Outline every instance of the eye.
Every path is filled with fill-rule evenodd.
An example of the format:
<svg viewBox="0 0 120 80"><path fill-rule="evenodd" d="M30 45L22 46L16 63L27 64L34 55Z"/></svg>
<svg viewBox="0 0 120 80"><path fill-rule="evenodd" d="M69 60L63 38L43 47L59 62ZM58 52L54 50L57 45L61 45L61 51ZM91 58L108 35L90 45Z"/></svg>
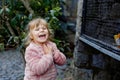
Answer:
<svg viewBox="0 0 120 80"><path fill-rule="evenodd" d="M48 28L44 27L41 29L45 30Z"/></svg>
<svg viewBox="0 0 120 80"><path fill-rule="evenodd" d="M35 28L35 31L39 31L39 28Z"/></svg>

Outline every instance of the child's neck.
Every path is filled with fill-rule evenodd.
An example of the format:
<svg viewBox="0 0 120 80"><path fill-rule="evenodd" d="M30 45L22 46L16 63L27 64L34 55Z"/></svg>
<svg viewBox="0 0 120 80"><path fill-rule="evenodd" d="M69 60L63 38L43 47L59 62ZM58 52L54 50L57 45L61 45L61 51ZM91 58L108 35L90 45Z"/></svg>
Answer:
<svg viewBox="0 0 120 80"><path fill-rule="evenodd" d="M42 46L44 44L48 43L50 41L47 41L40 43L34 41L32 42L38 45L38 46Z"/></svg>

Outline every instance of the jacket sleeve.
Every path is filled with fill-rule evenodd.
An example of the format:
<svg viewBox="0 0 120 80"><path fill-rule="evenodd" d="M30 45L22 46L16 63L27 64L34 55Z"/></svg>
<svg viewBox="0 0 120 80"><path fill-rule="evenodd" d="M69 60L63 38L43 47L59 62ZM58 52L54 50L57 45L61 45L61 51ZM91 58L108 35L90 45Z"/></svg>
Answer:
<svg viewBox="0 0 120 80"><path fill-rule="evenodd" d="M35 74L40 75L45 73L48 69L48 67L49 69L52 63L53 65L53 58L51 54L41 55L43 54L39 55L41 54L35 50L31 49L27 50L26 49L25 56L26 64L29 66L30 70L34 72Z"/></svg>
<svg viewBox="0 0 120 80"><path fill-rule="evenodd" d="M61 52L60 51L57 47L55 43L53 45L53 51L54 57L54 61L57 65L61 65L65 64L66 60L66 59L65 55Z"/></svg>

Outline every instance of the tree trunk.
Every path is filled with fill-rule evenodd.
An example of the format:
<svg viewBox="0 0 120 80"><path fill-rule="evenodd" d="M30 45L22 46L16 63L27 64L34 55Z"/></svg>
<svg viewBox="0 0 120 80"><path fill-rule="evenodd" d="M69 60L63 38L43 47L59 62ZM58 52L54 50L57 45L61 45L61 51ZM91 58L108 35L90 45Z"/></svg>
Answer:
<svg viewBox="0 0 120 80"><path fill-rule="evenodd" d="M30 0L21 0L21 1L24 5L27 10L28 10L30 14L34 14L34 12L30 6L29 1Z"/></svg>

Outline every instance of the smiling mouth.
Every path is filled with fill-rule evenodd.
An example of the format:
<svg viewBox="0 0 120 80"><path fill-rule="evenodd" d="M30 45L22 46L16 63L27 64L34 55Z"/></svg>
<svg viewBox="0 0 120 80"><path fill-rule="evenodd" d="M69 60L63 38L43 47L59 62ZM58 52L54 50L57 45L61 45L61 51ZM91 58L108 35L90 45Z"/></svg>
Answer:
<svg viewBox="0 0 120 80"><path fill-rule="evenodd" d="M39 35L39 38L46 38L46 34L42 34L44 35Z"/></svg>

